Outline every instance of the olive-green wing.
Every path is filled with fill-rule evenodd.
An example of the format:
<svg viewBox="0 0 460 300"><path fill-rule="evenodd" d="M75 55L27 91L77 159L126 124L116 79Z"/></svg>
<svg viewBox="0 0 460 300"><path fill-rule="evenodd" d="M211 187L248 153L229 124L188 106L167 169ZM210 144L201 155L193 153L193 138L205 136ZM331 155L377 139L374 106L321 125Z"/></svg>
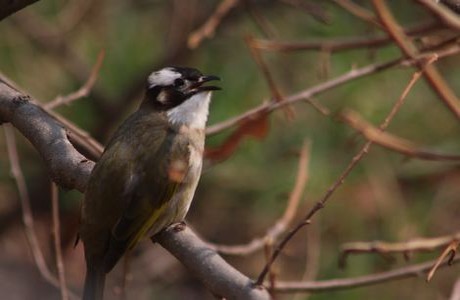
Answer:
<svg viewBox="0 0 460 300"><path fill-rule="evenodd" d="M171 176L171 168L172 162L180 160L188 163L189 155L188 147L183 146L184 143L178 144L174 134L170 133L163 140L155 153L149 153L139 159L142 163L135 166L134 170L126 184L124 189L123 198L126 199L126 206L121 216L112 229L108 250L105 256L105 269L110 270L127 250L135 245L149 230L159 219L170 204L170 201L181 182Z"/></svg>

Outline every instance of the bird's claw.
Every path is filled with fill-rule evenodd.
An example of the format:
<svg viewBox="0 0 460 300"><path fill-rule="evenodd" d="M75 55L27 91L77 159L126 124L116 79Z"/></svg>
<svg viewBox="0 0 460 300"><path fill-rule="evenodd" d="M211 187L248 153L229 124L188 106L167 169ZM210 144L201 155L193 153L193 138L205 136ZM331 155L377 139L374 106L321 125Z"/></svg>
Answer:
<svg viewBox="0 0 460 300"><path fill-rule="evenodd" d="M180 221L182 222L175 223L171 225L173 231L176 232L180 232L184 230L187 226L185 222L184 221Z"/></svg>

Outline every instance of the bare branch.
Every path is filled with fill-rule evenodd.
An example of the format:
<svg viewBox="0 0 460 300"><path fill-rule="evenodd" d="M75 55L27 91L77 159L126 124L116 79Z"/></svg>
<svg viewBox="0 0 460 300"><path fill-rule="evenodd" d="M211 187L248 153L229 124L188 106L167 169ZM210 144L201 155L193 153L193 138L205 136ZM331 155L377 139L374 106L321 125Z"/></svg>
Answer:
<svg viewBox="0 0 460 300"><path fill-rule="evenodd" d="M422 149L412 142L402 138L386 132L383 132L366 121L356 112L349 109L343 111L340 115L341 120L359 132L367 139L372 142L390 150L394 151L409 157L414 158L437 161L460 161L460 155L439 153Z"/></svg>
<svg viewBox="0 0 460 300"><path fill-rule="evenodd" d="M13 1L9 0L0 0L0 21L4 19L10 15L38 1L40 0L17 0Z"/></svg>
<svg viewBox="0 0 460 300"><path fill-rule="evenodd" d="M453 239L447 246L445 249L436 261L436 262L433 266L430 271L427 275L426 281L429 282L433 277L435 273L441 264L445 259L445 258L449 256L447 262L450 266L451 265L453 260L454 260L457 250L457 249L460 245L460 239Z"/></svg>
<svg viewBox="0 0 460 300"><path fill-rule="evenodd" d="M60 185L66 188L74 188L83 191L94 163L90 161L75 150L68 138L65 128L42 109L31 102L31 98L19 92L0 80L0 119L7 122L11 122L35 147L45 161L52 179Z"/></svg>
<svg viewBox="0 0 460 300"><path fill-rule="evenodd" d="M294 94L284 97L284 102L265 101L260 105L253 108L241 114L210 126L206 130L206 134L211 135L216 134L229 128L251 119L260 114L270 113L286 105L291 104L309 99L314 96L325 92L341 85L366 76L383 71L395 66L401 66L406 67L414 65L412 64L423 63L434 55L431 53L425 53L413 59L395 59L383 63L371 64L362 68L354 69L344 74ZM438 58L454 55L460 52L460 46L453 46L437 52Z"/></svg>
<svg viewBox="0 0 460 300"><path fill-rule="evenodd" d="M255 287L254 283L248 278L235 269L231 268L215 251L211 249L202 241L187 227L183 231L177 232L172 225L154 238L159 243L179 260L189 269L212 291L215 296L230 299L271 299L266 289Z"/></svg>
<svg viewBox="0 0 460 300"><path fill-rule="evenodd" d="M318 21L327 24L331 23L331 18L330 16L327 12L325 8L324 8L319 4L312 1L294 0L280 0L280 2L293 6L295 9L304 11Z"/></svg>
<svg viewBox="0 0 460 300"><path fill-rule="evenodd" d="M460 14L460 2L457 0L439 0L439 2L440 2L450 9L458 14Z"/></svg>
<svg viewBox="0 0 460 300"><path fill-rule="evenodd" d="M262 50L269 51L287 52L311 50L326 50L330 52L336 52L350 50L360 48L372 48L384 46L390 44L392 40L391 37L387 36L367 37L357 36L356 37L338 38L323 40L295 41L291 42L262 39L254 39L252 44L253 46ZM439 23L429 22L431 23L425 23L405 29L406 33L411 36L417 36L423 33L429 32L440 27Z"/></svg>
<svg viewBox="0 0 460 300"><path fill-rule="evenodd" d="M427 8L435 15L445 24L453 29L457 31L460 31L460 19L459 15L454 12L446 6L437 2L432 1L428 0L417 0L417 2L418 2Z"/></svg>
<svg viewBox="0 0 460 300"><path fill-rule="evenodd" d="M65 96L58 96L54 100L43 105L47 109L54 109L59 106L64 104L68 105L72 102L84 97L88 96L91 90L95 83L105 55L105 51L103 49L99 54L95 64L92 69L87 81L76 91Z"/></svg>
<svg viewBox="0 0 460 300"><path fill-rule="evenodd" d="M246 44L248 45L251 54L254 60L261 71L268 85L272 95L273 99L277 102L284 102L284 97L273 76L263 58L261 54L259 49L253 47L253 42L254 38L249 35L246 39ZM290 106L286 106L284 111L287 118L293 118L294 112Z"/></svg>
<svg viewBox="0 0 460 300"><path fill-rule="evenodd" d="M282 293L305 292L330 292L336 290L341 290L355 288L377 284L384 283L391 281L412 277L419 277L423 273L428 272L436 261L431 261L423 263L400 268L395 270L369 275L352 278L327 280L322 281L302 282L278 282L275 288L276 292ZM456 258L451 264L456 264L460 262L460 258ZM439 267L444 267L448 266L448 262L444 262Z"/></svg>
<svg viewBox="0 0 460 300"><path fill-rule="evenodd" d="M402 242L396 242L394 243L381 241L361 242L350 242L341 246L341 254L339 259L339 263L342 267L346 264L346 260L350 254L369 253L389 254L396 253L401 253L406 255L413 252L420 252L433 251L441 247L444 247L456 239L460 239L460 232L450 235L431 238L420 238Z"/></svg>
<svg viewBox="0 0 460 300"><path fill-rule="evenodd" d="M275 250L271 258L267 263L261 272L256 282L258 285L262 284L267 273L271 266L289 241L305 226L311 223L311 218L320 210L325 207L325 205L335 191L344 183L345 179L351 172L358 163L368 152L372 144L372 141L368 141L361 149L358 154L354 156L352 160L336 181L329 187L322 199L315 204L300 223L299 223L288 233L286 237L282 239L278 246ZM387 127L402 105L409 91L415 83L420 78L422 70L415 73L400 97L395 103L389 113L380 126L380 130L384 131ZM427 65L433 62L432 58L425 62Z"/></svg>
<svg viewBox="0 0 460 300"><path fill-rule="evenodd" d="M399 46L406 57L413 58L419 55L419 51L415 45L403 31L387 6L384 0L373 0L373 3L377 11L379 17L386 30L395 41L395 43ZM433 64L426 67L424 74L427 81L440 98L457 119L460 119L460 101ZM421 68L424 67L418 63L416 67Z"/></svg>
<svg viewBox="0 0 460 300"><path fill-rule="evenodd" d="M51 194L52 212L53 230L54 242L54 246L56 258L56 264L58 272L59 286L61 294L61 299L66 300L69 298L68 293L67 286L66 288L65 272L61 247L61 236L59 216L59 208L58 189L57 185L53 182L51 182Z"/></svg>
<svg viewBox="0 0 460 300"><path fill-rule="evenodd" d="M11 166L11 172L15 180L18 189L22 212L22 218L26 235L32 254L33 258L41 276L50 284L58 288L60 287L59 280L52 274L47 265L42 251L41 250L35 230L33 215L30 204L30 200L25 181L20 165L13 130L9 125L4 125L4 129L8 153ZM74 294L70 294L73 298L77 298Z"/></svg>
<svg viewBox="0 0 460 300"><path fill-rule="evenodd" d="M333 0L336 4L340 6L351 14L362 20L380 28L382 27L382 25L376 17L373 12L369 10L358 5L352 1L350 0Z"/></svg>
<svg viewBox="0 0 460 300"><path fill-rule="evenodd" d="M258 26L263 35L268 38L274 38L277 34L276 30L266 17L261 13L259 9L252 0L243 0L246 9L254 23Z"/></svg>
<svg viewBox="0 0 460 300"><path fill-rule="evenodd" d="M14 16L9 20L14 24L16 29L20 32L36 46L40 50L47 55L72 77L75 81L82 84L90 77L91 69L84 58L73 48L68 36L60 30L66 28L59 28L41 16L31 11L24 11L19 14ZM91 91L91 98L95 108L101 112L100 118L108 120L118 111L112 107L114 102L109 98L103 90L95 85ZM127 99L124 95L122 99Z"/></svg>
<svg viewBox="0 0 460 300"><path fill-rule="evenodd" d="M305 282L313 281L317 276L320 268L321 240L318 228L315 224L311 224L310 230L307 231L306 235L306 250L305 265L303 274L300 281ZM294 295L293 300L305 300L309 299L310 293L298 293Z"/></svg>
<svg viewBox="0 0 460 300"><path fill-rule="evenodd" d="M228 255L247 255L255 252L263 248L268 240L275 241L284 233L294 218L302 195L303 190L304 190L309 177L308 168L310 152L310 146L307 141L303 146L299 158L297 178L293 189L291 193L283 216L269 229L263 237L253 239L253 240L246 244L238 245L220 245L208 243L209 246L221 253Z"/></svg>
<svg viewBox="0 0 460 300"><path fill-rule="evenodd" d="M188 44L187 42L189 48L194 49L198 47L205 38L209 38L213 37L216 29L220 24L225 16L234 8L239 4L239 0L222 0L218 7L217 7L215 11L203 25L198 29L191 33L188 39Z"/></svg>

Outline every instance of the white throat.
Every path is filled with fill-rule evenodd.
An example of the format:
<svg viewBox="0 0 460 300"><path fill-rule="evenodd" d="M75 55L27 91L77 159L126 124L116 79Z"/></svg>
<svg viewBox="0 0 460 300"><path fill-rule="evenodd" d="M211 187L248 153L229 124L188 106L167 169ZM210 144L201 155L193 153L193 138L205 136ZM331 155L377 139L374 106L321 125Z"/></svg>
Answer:
<svg viewBox="0 0 460 300"><path fill-rule="evenodd" d="M179 126L183 125L190 128L199 129L203 129L205 128L209 110L210 99L212 92L202 92L193 96L178 106L168 111L167 112L168 121L175 125Z"/></svg>

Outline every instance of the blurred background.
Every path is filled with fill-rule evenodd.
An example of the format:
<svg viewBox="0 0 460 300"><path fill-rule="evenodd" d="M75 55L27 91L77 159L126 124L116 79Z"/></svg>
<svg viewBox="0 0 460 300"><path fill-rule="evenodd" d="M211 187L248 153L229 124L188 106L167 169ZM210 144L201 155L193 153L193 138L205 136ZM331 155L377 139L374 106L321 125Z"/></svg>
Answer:
<svg viewBox="0 0 460 300"><path fill-rule="evenodd" d="M101 51L106 54L90 95L55 110L104 144L114 130L140 103L147 74L169 64L196 67L204 73L220 75L223 90L214 94L208 125L216 124L271 99L272 92L260 65L248 45L248 37L288 41L320 41L386 36L378 27L354 15L342 5L348 1L269 0L221 1L200 0L66 1L40 1L2 21L0 25L0 71L43 104L77 90L87 81ZM280 109L269 116L267 131L255 138L243 137L230 156L220 152L207 164L187 221L204 240L224 245L243 244L263 235L282 215L296 179L299 152L306 139L311 143L309 179L293 224L300 220L343 171L366 140L334 116L346 107L352 109L376 126L384 119L414 73L414 68L395 67L345 84L317 96L314 100L331 110L330 116L325 116L308 103L300 102L291 107L294 114L289 116ZM400 254L389 259L373 253L350 257L345 268L338 268L339 247L345 242L382 240L392 242L454 234L460 227L460 172L459 163L413 159L374 145L308 228L304 228L288 245L274 267L276 280L331 279L369 274L437 258L443 249L426 253L413 253L408 261ZM37 271L23 229L19 196L11 175L5 140L0 136L0 294L10 299L60 299L59 290L47 283ZM264 51L258 52L282 96L287 96L319 84L356 68L401 57L400 49L391 42L383 45L359 47L331 52L326 48L290 52ZM125 290L127 299L215 299L199 281L165 250L146 241L130 255ZM388 129L391 133L443 153L460 153L460 124L422 78L414 87ZM448 299L459 271L456 266L438 271L429 285L423 278L406 279L363 288L307 295L279 294L277 299ZM50 186L45 165L29 142L17 134L19 155L31 201L36 231L49 268L55 273L55 255L52 244ZM68 288L78 293L81 289L85 268L81 244L74 248L82 196L78 191L60 190L59 197L63 253ZM387 1L393 13L403 27L438 24L412 36L417 45L425 47L456 36L414 1ZM256 278L265 263L264 249L247 256L223 256L227 261L249 277ZM218 19L213 36L191 46L189 38L206 23L224 1L232 6ZM458 75L460 61L458 55L441 59L436 65L453 90L460 94ZM122 299L124 268L121 262L108 278L107 299ZM208 149L218 149L234 133L234 127L207 138ZM353 1L363 8L374 11L369 1Z"/></svg>

